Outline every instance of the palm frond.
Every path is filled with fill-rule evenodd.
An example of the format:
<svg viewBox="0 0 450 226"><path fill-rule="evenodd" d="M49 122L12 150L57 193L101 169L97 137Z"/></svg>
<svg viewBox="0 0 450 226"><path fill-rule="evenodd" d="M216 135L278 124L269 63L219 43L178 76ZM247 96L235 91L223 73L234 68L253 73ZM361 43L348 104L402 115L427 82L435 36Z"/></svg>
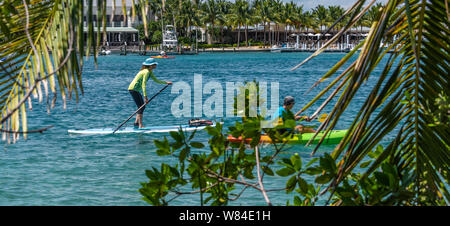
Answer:
<svg viewBox="0 0 450 226"><path fill-rule="evenodd" d="M87 47L84 42L83 32L84 1L70 0L48 1L41 0L31 1L11 0L0 3L3 10L0 19L0 59L6 59L1 63L0 84L0 105L2 117L0 127L3 132L3 139L14 142L19 138L19 134L24 134L25 139L27 132L27 113L25 105L28 101L29 109L32 110L31 97L35 98L42 102L46 100L48 112L54 106L57 95L61 96L65 109L67 99L77 98L84 92L81 77L84 55L89 56L92 51L96 60L96 49L97 43L93 40L92 17L93 0L87 1L89 23Z"/></svg>
<svg viewBox="0 0 450 226"><path fill-rule="evenodd" d="M426 201L437 202L443 198L449 204L450 196L447 189L450 158L449 146L450 126L446 124L430 127L433 119L426 111L434 112L439 107L431 104L440 93L449 96L449 23L444 1L434 0L406 0L402 1L389 1L383 8L372 26L359 55L355 62L347 68L345 76L339 76L325 89L329 90L341 80L345 85L338 87L335 93L339 90L343 91L326 121L318 128L327 132L333 129L354 97L369 78L376 66L382 66L383 70L349 129L349 133L336 148L332 155L335 159L343 158L339 166L338 175L330 185L330 189L336 187L343 178L354 169L369 152L388 137L393 137L378 160L373 162L365 176L377 169L382 160L392 155L398 167L406 171L413 168L415 177L414 187L418 197L431 197ZM341 61L331 71L321 78L321 81L333 74L343 65ZM392 51L385 65L379 65L381 59L387 56L387 51ZM417 204L425 203L422 198L417 198ZM318 101L317 96L312 102ZM349 53L347 57L355 53Z"/></svg>

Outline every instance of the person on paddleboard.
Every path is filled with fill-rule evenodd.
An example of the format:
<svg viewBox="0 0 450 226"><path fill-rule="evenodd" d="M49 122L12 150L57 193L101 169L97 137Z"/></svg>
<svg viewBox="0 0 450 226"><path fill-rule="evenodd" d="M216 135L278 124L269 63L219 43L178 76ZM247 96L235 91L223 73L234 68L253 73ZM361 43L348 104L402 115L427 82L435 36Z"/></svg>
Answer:
<svg viewBox="0 0 450 226"><path fill-rule="evenodd" d="M307 121L311 121L311 119L307 116L294 116L291 110L294 106L295 105L295 101L294 97L290 96L286 96L284 99L283 106L279 107L278 111L273 115L272 120L274 122L278 124L278 125L283 124L286 119L291 115L292 119L298 120L303 119ZM317 131L312 128L306 128L301 125L297 125L295 128L295 132L304 133L314 133ZM279 133L283 133L287 131L290 131L290 129L279 129Z"/></svg>
<svg viewBox="0 0 450 226"><path fill-rule="evenodd" d="M130 84L128 88L129 91L138 108L139 109L144 103L148 103L148 99L146 91L147 82L150 77L153 81L160 84L166 84L170 85L173 83L169 81L164 81L158 80L155 76L152 71L156 68L158 63L152 58L147 58L143 63L140 71L136 75ZM136 120L133 127L143 128L143 113L145 109L145 106L137 112ZM141 93L139 93L142 92L142 96Z"/></svg>

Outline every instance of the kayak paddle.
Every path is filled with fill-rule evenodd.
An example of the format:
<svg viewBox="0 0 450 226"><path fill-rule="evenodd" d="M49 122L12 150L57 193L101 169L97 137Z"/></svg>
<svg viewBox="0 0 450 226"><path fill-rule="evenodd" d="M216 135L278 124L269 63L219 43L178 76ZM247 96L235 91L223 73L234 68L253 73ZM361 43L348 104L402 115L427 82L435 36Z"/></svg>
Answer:
<svg viewBox="0 0 450 226"><path fill-rule="evenodd" d="M324 122L328 116L328 115L329 114L325 113L321 115L316 119L320 122Z"/></svg>
<svg viewBox="0 0 450 226"><path fill-rule="evenodd" d="M317 116L316 116L312 118L311 117L311 121L315 119L316 119L320 122L324 122L326 119L328 115L329 114L325 113L319 116L318 115L318 119Z"/></svg>

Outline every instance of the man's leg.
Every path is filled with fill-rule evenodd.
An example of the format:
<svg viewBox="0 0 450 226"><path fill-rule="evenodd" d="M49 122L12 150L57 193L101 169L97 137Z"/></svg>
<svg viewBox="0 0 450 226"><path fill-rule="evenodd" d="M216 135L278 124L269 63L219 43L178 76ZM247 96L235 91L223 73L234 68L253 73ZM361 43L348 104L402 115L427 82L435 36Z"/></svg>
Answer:
<svg viewBox="0 0 450 226"><path fill-rule="evenodd" d="M143 114L139 114L139 112L136 117L136 120L139 125L139 128L143 128L144 127L143 124Z"/></svg>
<svg viewBox="0 0 450 226"><path fill-rule="evenodd" d="M139 117L138 119L139 115L138 117L139 113L138 115L137 113L136 118L134 125L139 124Z"/></svg>

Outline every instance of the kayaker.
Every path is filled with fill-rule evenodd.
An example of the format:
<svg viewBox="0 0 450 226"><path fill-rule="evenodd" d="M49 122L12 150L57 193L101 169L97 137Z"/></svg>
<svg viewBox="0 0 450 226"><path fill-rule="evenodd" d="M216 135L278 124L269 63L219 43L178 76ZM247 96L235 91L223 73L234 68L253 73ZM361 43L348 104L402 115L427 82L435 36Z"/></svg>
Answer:
<svg viewBox="0 0 450 226"><path fill-rule="evenodd" d="M296 122L297 121L301 119L303 119L307 121L311 121L311 119L307 116L294 116L291 110L295 104L295 100L294 97L290 96L286 96L284 99L283 106L279 107L278 111L274 114L272 118L273 122L280 124L280 123L283 124L286 119L285 117L288 117L290 114ZM301 133L313 133L317 131L312 128L306 128L302 125L298 125L295 127L295 131ZM280 133L283 133L287 131L290 131L290 129L279 129Z"/></svg>
<svg viewBox="0 0 450 226"><path fill-rule="evenodd" d="M160 54L160 56L165 57L167 57L167 55L165 51L161 51Z"/></svg>
<svg viewBox="0 0 450 226"><path fill-rule="evenodd" d="M156 68L158 63L152 58L147 58L143 63L140 71L136 75L133 80L130 84L128 88L129 91L138 108L140 108L144 103L148 103L148 98L146 92L146 87L148 79L151 78L155 82L161 84L167 84L171 85L173 83L169 81L164 81L158 80L155 76L152 71ZM143 114L145 106L136 114L136 120L133 127L143 128ZM145 97L143 99L142 95Z"/></svg>

